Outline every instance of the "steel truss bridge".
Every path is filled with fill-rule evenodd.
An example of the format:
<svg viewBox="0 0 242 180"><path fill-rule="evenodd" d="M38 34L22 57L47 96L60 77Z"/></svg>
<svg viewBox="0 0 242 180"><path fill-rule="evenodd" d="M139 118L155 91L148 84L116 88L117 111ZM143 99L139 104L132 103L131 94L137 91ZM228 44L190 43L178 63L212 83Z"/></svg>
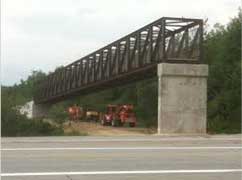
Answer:
<svg viewBox="0 0 242 180"><path fill-rule="evenodd" d="M78 95L93 92L93 91L124 84L133 81L139 80L156 75L156 68L158 63L203 63L202 53L203 31L203 21L199 19L177 18L167 17L163 17L143 27L84 57L64 67L59 68L35 84L34 100L36 104L53 103L75 95Z"/></svg>

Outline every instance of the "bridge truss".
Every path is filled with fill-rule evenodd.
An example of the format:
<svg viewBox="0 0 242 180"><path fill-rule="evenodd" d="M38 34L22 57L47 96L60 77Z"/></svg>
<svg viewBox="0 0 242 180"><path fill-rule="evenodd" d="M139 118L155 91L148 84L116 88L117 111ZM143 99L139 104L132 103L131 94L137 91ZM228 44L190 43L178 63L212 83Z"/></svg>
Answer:
<svg viewBox="0 0 242 180"><path fill-rule="evenodd" d="M202 53L203 31L203 21L200 19L176 18L164 17L159 19L100 49L64 67L57 70L35 84L35 90L34 99L35 103L52 103L74 95L82 94L116 85L123 84L132 81L142 79L156 75L156 65L163 62L170 63L203 63Z"/></svg>

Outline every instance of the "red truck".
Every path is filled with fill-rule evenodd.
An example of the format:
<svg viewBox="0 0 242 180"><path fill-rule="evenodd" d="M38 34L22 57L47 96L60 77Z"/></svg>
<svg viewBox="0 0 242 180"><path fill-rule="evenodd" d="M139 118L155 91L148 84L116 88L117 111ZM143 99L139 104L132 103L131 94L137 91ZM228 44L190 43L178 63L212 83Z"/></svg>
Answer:
<svg viewBox="0 0 242 180"><path fill-rule="evenodd" d="M128 123L130 127L135 127L136 125L137 120L134 112L134 108L133 105L108 105L106 109L106 113L102 115L101 114L100 120L101 118L101 124L105 126L106 125L118 126L122 126L126 123Z"/></svg>
<svg viewBox="0 0 242 180"><path fill-rule="evenodd" d="M80 118L82 113L82 109L78 106L76 104L72 106L70 107L69 107L67 111L68 111L69 119L69 120L74 121L78 121Z"/></svg>

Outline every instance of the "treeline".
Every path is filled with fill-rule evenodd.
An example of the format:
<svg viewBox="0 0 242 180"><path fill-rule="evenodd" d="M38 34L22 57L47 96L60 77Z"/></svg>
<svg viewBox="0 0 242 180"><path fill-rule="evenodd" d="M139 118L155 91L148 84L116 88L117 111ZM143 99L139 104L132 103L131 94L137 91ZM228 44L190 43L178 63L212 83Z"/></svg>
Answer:
<svg viewBox="0 0 242 180"><path fill-rule="evenodd" d="M208 92L208 127L210 132L215 132L236 133L241 132L241 30L242 14L240 9L238 16L234 18L229 22L227 26L216 24L213 30L206 35L204 47L205 59L209 65Z"/></svg>
<svg viewBox="0 0 242 180"><path fill-rule="evenodd" d="M208 131L211 133L237 133L241 132L241 25L242 17L240 9L238 16L234 18L225 26L216 24L212 30L205 34L204 47L204 59L209 65L208 92ZM75 103L81 106L96 109L100 111L104 111L106 104L123 104L130 103L135 106L135 110L139 120L139 125L147 127L156 126L157 120L157 78L153 78L120 87L118 87L83 96L73 98L54 105L50 110L50 117L60 124L67 119L66 108ZM24 103L32 99L33 95L33 82L38 79L42 79L46 74L34 71L26 80L17 85L10 87L2 87L2 110L4 108L8 109ZM2 133L6 126L6 122L14 122L14 118L12 119L8 117L8 110L4 113L2 113ZM11 126L10 129L5 131L10 131Z"/></svg>

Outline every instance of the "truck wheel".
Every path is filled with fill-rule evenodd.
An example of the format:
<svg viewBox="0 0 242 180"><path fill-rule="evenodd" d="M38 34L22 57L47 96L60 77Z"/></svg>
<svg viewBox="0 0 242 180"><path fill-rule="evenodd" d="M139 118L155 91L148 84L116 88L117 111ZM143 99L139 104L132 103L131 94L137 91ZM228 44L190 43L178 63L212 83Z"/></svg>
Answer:
<svg viewBox="0 0 242 180"><path fill-rule="evenodd" d="M129 125L131 127L135 127L136 124L132 122L130 122Z"/></svg>

